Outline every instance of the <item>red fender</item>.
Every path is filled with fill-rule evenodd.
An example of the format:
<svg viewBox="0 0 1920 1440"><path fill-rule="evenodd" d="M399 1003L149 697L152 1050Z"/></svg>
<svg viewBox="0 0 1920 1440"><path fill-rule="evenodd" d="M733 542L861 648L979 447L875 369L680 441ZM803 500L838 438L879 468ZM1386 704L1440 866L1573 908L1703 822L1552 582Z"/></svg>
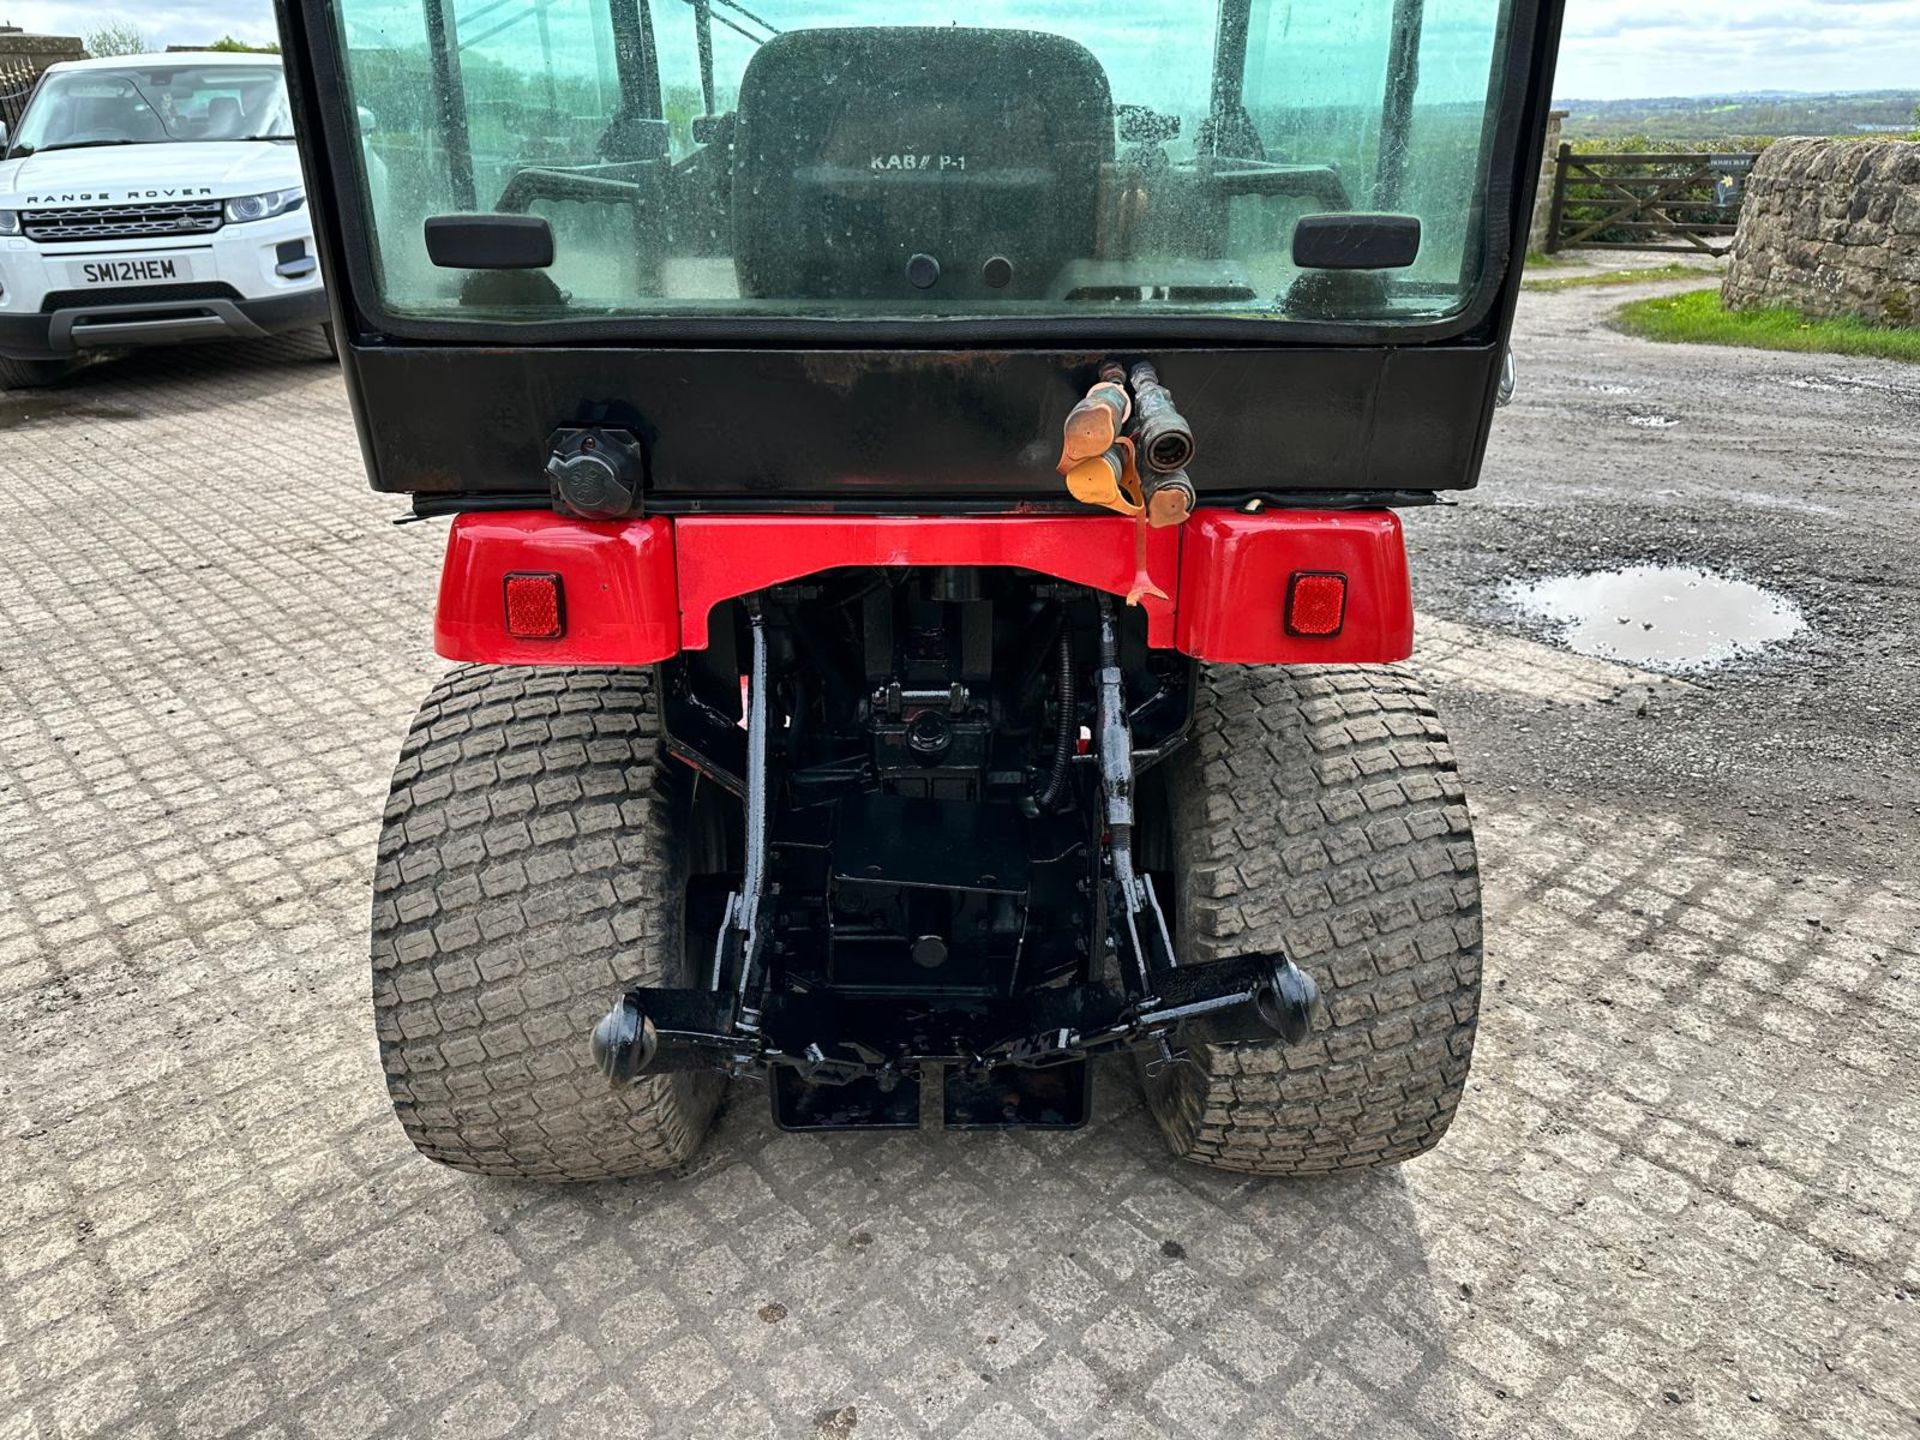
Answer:
<svg viewBox="0 0 1920 1440"><path fill-rule="evenodd" d="M524 665L649 665L707 644L709 612L724 600L836 568L886 566L989 566L1021 568L1120 596L1136 586L1136 523L1119 516L712 516L588 522L541 511L462 514L453 523L441 583L434 641L446 659ZM1209 660L1237 663L1372 663L1405 659L1412 651L1412 607L1401 525L1392 511L1273 510L1255 514L1201 509L1184 526L1147 531L1145 574L1169 598L1143 597L1150 644ZM557 576L565 628L551 639L517 638L507 631L505 594L508 575ZM1289 630L1286 609L1292 583L1301 573L1345 576L1345 607L1336 633L1309 636Z"/></svg>

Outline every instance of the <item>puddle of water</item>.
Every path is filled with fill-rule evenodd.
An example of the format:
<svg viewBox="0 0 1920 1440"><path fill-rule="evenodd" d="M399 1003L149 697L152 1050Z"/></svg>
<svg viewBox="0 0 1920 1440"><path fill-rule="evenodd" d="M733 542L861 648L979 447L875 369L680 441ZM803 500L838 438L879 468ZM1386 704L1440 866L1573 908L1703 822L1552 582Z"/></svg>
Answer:
<svg viewBox="0 0 1920 1440"><path fill-rule="evenodd" d="M1636 566L1623 569L1558 576L1532 582L1508 581L1502 588L1502 597L1521 610L1555 624L1565 642L1578 653L1674 671L1697 671L1720 665L1802 632L1808 626L1797 605L1787 597L1752 584L1691 567Z"/></svg>

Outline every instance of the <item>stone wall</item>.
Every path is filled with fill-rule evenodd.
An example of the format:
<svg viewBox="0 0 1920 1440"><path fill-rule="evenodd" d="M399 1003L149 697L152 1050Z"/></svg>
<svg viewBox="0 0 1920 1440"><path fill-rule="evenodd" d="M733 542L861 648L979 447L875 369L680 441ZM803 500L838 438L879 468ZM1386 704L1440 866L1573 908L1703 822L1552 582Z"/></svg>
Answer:
<svg viewBox="0 0 1920 1440"><path fill-rule="evenodd" d="M10 72L17 68L30 70L36 73L57 62L86 58L86 53L80 39L76 37L26 33L13 26L0 27L0 70Z"/></svg>
<svg viewBox="0 0 1920 1440"><path fill-rule="evenodd" d="M1792 139L1775 142L1762 153L1748 182L1730 267L1722 288L1723 301L1731 310L1788 306L1815 317L1856 316L1877 323L1920 328L1920 142Z"/></svg>

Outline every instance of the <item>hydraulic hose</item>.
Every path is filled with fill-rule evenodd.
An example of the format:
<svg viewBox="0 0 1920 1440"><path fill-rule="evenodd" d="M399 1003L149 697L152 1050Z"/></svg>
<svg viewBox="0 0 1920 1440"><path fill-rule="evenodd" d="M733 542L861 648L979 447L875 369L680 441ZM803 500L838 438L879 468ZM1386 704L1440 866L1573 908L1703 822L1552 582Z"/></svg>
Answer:
<svg viewBox="0 0 1920 1440"><path fill-rule="evenodd" d="M1059 697L1059 710L1053 759L1046 785L1037 801L1042 811L1052 808L1064 790L1077 732L1074 702L1074 679L1070 633L1064 626L1057 646L1057 681Z"/></svg>

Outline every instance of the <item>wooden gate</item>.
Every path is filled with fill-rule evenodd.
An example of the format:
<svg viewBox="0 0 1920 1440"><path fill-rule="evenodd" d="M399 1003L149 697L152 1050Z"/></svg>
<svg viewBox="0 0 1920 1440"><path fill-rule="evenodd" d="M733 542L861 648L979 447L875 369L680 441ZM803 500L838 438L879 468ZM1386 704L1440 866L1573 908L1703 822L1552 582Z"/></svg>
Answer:
<svg viewBox="0 0 1920 1440"><path fill-rule="evenodd" d="M1557 152L1546 248L1549 253L1570 249L1644 250L1723 255L1731 248L1744 182L1757 156L1752 153L1577 154L1565 143Z"/></svg>

